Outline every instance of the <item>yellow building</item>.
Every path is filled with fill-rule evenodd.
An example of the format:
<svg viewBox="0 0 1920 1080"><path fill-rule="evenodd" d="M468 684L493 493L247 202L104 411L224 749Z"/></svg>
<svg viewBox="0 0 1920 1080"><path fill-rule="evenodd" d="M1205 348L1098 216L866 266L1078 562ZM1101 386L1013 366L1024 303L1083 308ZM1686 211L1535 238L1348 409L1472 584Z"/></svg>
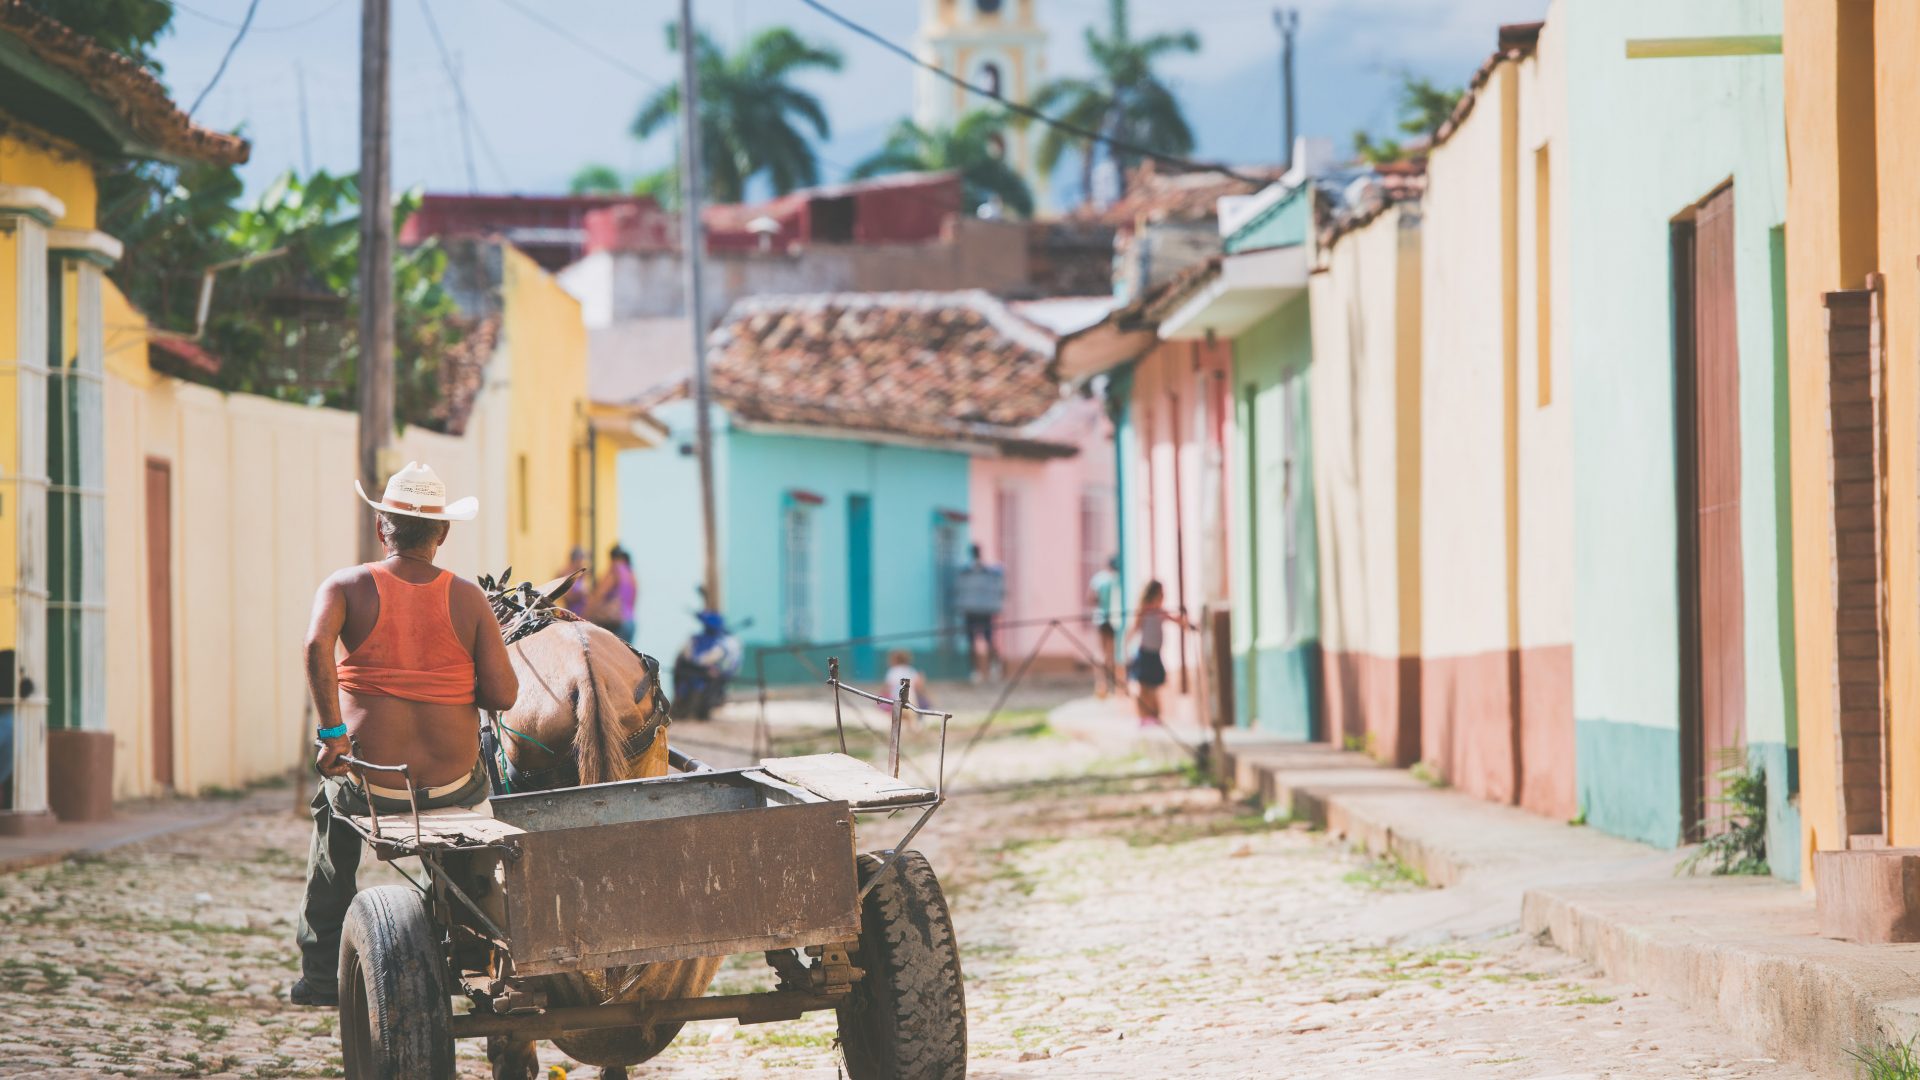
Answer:
<svg viewBox="0 0 1920 1080"><path fill-rule="evenodd" d="M1791 163L1785 249L1792 486L1792 552L1797 661L1801 808L1807 852L1920 844L1920 589L1920 364L1920 209L1909 194L1920 179L1920 152L1908 123L1920 117L1920 73L1910 60L1920 41L1920 7L1892 0L1810 0L1787 5L1783 33L1787 159Z"/></svg>
<svg viewBox="0 0 1920 1080"><path fill-rule="evenodd" d="M921 0L922 16L916 51L923 61L1024 106L1041 87L1045 71L1046 31L1035 10L1040 0ZM914 121L927 130L952 129L965 114L991 104L933 73L922 70L917 77L914 102ZM1040 132L1036 125L1005 131L1007 160L1025 179L1037 202L1044 202L1049 181L1035 163Z"/></svg>
<svg viewBox="0 0 1920 1080"><path fill-rule="evenodd" d="M194 127L146 70L18 3L0 3L0 417L0 667L0 833L34 830L50 823L49 805L71 816L97 815L105 803L112 740L108 733L106 539L102 398L107 270L119 256L120 243L97 230L95 167L128 159L238 163L248 156L244 140Z"/></svg>

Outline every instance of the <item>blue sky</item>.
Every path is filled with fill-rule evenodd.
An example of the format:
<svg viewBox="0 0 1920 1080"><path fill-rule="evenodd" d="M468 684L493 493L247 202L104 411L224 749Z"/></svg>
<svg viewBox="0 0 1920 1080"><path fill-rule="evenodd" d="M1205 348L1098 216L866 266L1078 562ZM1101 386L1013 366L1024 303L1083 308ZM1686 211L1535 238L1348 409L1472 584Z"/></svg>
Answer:
<svg viewBox="0 0 1920 1080"><path fill-rule="evenodd" d="M473 151L482 191L558 192L581 163L597 161L635 172L670 160L666 139L640 145L625 133L638 104L654 87L531 21L504 0L427 0L457 60L480 134ZM359 3L355 0L261 0L255 24L195 119L223 129L244 128L255 145L245 176L255 191L285 169L311 165L343 172L356 168ZM1541 17L1547 0L1285 0L1302 11L1297 61L1302 132L1334 136L1344 147L1359 127L1385 133L1392 127L1395 73L1404 68L1457 85L1493 49L1497 24ZM1199 155L1237 162L1272 160L1279 151L1278 46L1270 0L1132 0L1137 34L1189 26L1200 34L1204 51L1166 66L1200 139ZM697 17L725 41L780 22L841 48L845 71L813 80L834 121L834 138L821 148L824 179L834 179L877 146L888 126L911 109L912 76L907 64L825 21L795 0L696 0ZM394 0L395 184L458 192L469 189L455 97L417 0ZM676 0L521 0L666 83L677 71L661 30L677 10ZM247 0L195 0L177 7L173 31L157 50L177 100L189 104L207 84L247 7ZM1107 0L1037 0L1049 33L1048 70L1054 75L1084 72L1083 29L1106 18ZM829 0L831 6L898 41L910 43L920 17L918 0ZM305 81L307 140L301 140L301 81Z"/></svg>

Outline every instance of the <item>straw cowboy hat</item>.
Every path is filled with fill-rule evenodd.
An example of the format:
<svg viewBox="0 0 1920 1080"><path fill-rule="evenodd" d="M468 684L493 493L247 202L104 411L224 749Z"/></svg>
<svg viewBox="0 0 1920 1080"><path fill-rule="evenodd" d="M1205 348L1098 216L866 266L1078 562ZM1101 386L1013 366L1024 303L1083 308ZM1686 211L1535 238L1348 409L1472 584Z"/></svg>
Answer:
<svg viewBox="0 0 1920 1080"><path fill-rule="evenodd" d="M355 480L355 490L363 500L376 509L388 513L442 521L466 521L474 518L479 510L476 497L469 496L448 504L446 486L432 469L417 462L409 462L406 467L395 473L388 481L382 499L377 501L367 495L359 480Z"/></svg>

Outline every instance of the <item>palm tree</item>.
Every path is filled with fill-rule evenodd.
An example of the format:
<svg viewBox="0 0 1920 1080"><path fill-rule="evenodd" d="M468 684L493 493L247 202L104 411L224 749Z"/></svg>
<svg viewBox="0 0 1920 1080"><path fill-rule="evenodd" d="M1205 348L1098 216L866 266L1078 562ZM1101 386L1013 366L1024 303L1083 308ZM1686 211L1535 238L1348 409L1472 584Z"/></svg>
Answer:
<svg viewBox="0 0 1920 1080"><path fill-rule="evenodd" d="M1086 47L1097 74L1091 79L1062 78L1040 87L1031 104L1037 109L1082 129L1161 154L1183 156L1192 153L1195 139L1171 90L1153 70L1155 63L1170 55L1198 53L1201 41L1193 31L1157 34L1137 41L1131 35L1127 0L1110 0L1110 24L1104 36L1091 27L1086 32ZM1050 126L1039 146L1037 163L1043 175L1050 173L1069 146L1081 154L1083 200L1091 189L1093 169L1100 147L1093 141ZM1120 172L1122 181L1141 155L1111 148L1108 153Z"/></svg>
<svg viewBox="0 0 1920 1080"><path fill-rule="evenodd" d="M1031 217L1034 197L1024 179L1004 161L1004 132L1008 123L1003 115L978 109L965 115L953 128L925 129L910 120L901 120L890 133L882 149L859 163L851 174L857 179L895 172L955 171L960 175L965 203L972 208L995 200L1019 217Z"/></svg>
<svg viewBox="0 0 1920 1080"><path fill-rule="evenodd" d="M788 28L764 29L729 57L704 31L697 34L696 47L702 165L709 197L720 202L741 202L748 179L765 171L777 194L819 183L818 163L803 126L820 139L830 138L830 125L821 101L794 85L791 79L810 70L840 71L843 58L833 47L808 42ZM661 89L644 103L631 128L636 137L646 138L676 122L681 102L678 84ZM678 25L668 25L669 47L678 50Z"/></svg>

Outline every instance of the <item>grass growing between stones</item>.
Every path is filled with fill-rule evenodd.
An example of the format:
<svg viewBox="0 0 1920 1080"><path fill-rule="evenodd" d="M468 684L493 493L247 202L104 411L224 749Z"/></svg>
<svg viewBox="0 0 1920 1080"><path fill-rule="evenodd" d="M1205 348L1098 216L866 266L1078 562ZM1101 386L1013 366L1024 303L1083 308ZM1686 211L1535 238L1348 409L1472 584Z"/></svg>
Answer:
<svg viewBox="0 0 1920 1080"><path fill-rule="evenodd" d="M1920 1080L1920 1035L1904 1042L1891 1042L1875 1046L1849 1050L1848 1054L1858 1063L1858 1075L1865 1080Z"/></svg>

